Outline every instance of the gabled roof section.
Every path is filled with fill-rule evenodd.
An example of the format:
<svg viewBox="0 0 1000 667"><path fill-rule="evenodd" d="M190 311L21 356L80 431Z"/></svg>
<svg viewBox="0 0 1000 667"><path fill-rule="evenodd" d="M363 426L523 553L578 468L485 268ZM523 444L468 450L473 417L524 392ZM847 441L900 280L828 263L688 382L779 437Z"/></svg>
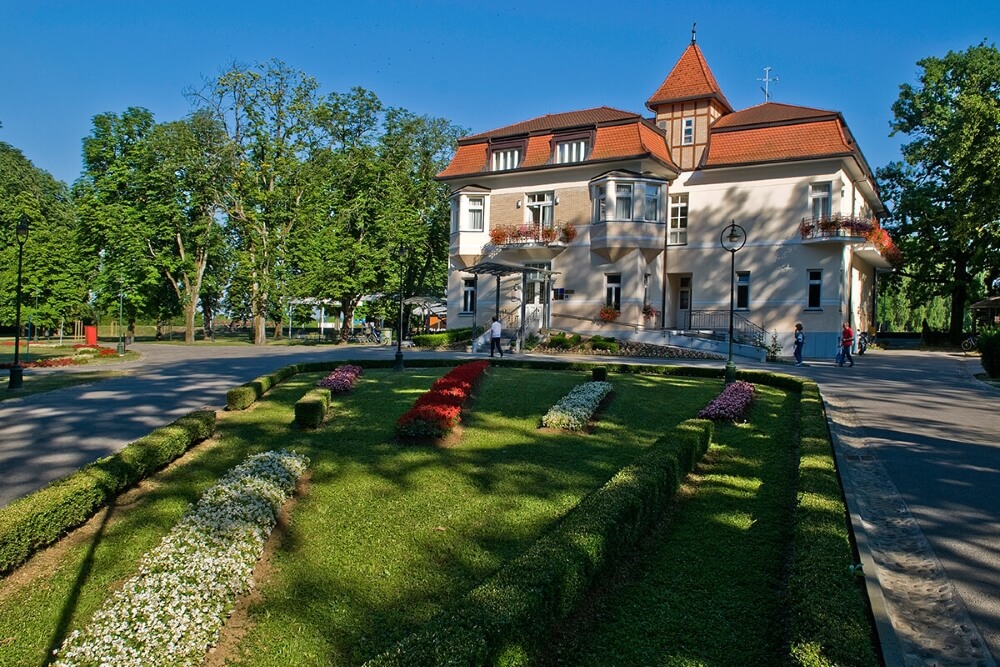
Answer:
<svg viewBox="0 0 1000 667"><path fill-rule="evenodd" d="M512 141L523 142L524 154L518 170L552 167L570 167L591 162L603 162L623 159L650 158L659 162L672 171L679 173L679 169L671 158L664 135L649 121L636 114L606 107L548 115L461 139L451 163L436 177L442 179L488 173L491 146ZM590 155L585 161L557 165L551 163L554 142L574 131L589 132L592 139Z"/></svg>
<svg viewBox="0 0 1000 667"><path fill-rule="evenodd" d="M734 127L719 131L713 126L709 148L701 168L757 164L782 161L853 155L864 165L863 159L841 123L839 115L806 122L793 122L782 124L758 124L742 127Z"/></svg>
<svg viewBox="0 0 1000 667"><path fill-rule="evenodd" d="M653 110L660 105L698 99L712 98L718 100L728 112L734 109L723 94L699 47L693 41L684 52L669 74L657 90L646 102L647 109Z"/></svg>
<svg viewBox="0 0 1000 667"><path fill-rule="evenodd" d="M713 132L719 131L729 128L783 124L788 124L794 122L806 122L821 119L834 119L840 117L840 112L771 102L761 104L723 116L711 126Z"/></svg>
<svg viewBox="0 0 1000 667"><path fill-rule="evenodd" d="M641 118L638 114L603 106L595 108L554 114L549 114L496 129L462 138L461 142L472 142L484 139L494 139L583 127L591 126L602 123L622 121Z"/></svg>

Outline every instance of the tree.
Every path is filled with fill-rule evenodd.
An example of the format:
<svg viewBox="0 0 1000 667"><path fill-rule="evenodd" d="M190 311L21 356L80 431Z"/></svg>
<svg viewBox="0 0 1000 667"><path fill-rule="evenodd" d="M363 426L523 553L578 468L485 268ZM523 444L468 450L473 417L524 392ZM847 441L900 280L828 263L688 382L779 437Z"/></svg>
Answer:
<svg viewBox="0 0 1000 667"><path fill-rule="evenodd" d="M905 274L912 278L913 298L924 300L935 294L950 298L949 332L954 339L960 337L967 304L987 287L976 281L1000 274L1000 51L983 43L962 52L949 52L944 58L930 57L917 62L923 70L919 86L901 85L899 98L893 105L892 135L903 133L912 139L902 147L903 160L881 168L877 174L892 212L886 226L893 231L906 260Z"/></svg>
<svg viewBox="0 0 1000 667"><path fill-rule="evenodd" d="M68 188L49 174L35 167L19 150L4 142L0 142L0 257L0 321L13 324L15 319L16 281L18 245L14 237L14 231L23 214L28 217L30 228L29 237L23 251L22 290L22 323L29 316L36 327L53 328L61 327L65 320L82 316L86 310L87 296L83 259L74 240L76 222L72 202Z"/></svg>
<svg viewBox="0 0 1000 667"><path fill-rule="evenodd" d="M245 277L255 344L266 344L265 324L269 312L273 309L287 270L287 243L299 218L304 186L303 165L315 143L316 81L275 60L255 68L235 65L202 90L189 92L190 96L222 126L229 139L225 184L219 198L240 275Z"/></svg>

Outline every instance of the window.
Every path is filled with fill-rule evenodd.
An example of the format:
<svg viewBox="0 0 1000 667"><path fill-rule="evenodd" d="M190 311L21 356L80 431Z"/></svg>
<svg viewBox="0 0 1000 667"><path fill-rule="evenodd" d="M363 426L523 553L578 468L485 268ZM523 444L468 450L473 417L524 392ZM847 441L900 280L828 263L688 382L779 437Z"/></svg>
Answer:
<svg viewBox="0 0 1000 667"><path fill-rule="evenodd" d="M485 197L468 197L468 203L466 229L474 231L483 231L484 227L484 207Z"/></svg>
<svg viewBox="0 0 1000 667"><path fill-rule="evenodd" d="M471 313L475 312L476 298L476 292L477 290L475 277L470 279L463 279L462 308L462 313Z"/></svg>
<svg viewBox="0 0 1000 667"><path fill-rule="evenodd" d="M670 195L670 211L668 245L687 245L688 213L688 193L684 194Z"/></svg>
<svg viewBox="0 0 1000 667"><path fill-rule="evenodd" d="M450 222L451 226L451 232L454 233L458 232L459 228L459 215L460 217L458 197L453 197L450 202L451 212L451 218Z"/></svg>
<svg viewBox="0 0 1000 667"><path fill-rule="evenodd" d="M616 197L615 220L632 220L632 185L618 183L615 189Z"/></svg>
<svg viewBox="0 0 1000 667"><path fill-rule="evenodd" d="M736 301L735 308L745 310L749 309L750 297L750 272L745 271L741 272L737 272L736 279Z"/></svg>
<svg viewBox="0 0 1000 667"><path fill-rule="evenodd" d="M645 221L656 221L661 219L660 212L660 197L661 189L660 185L647 183L645 186L645 197L643 217Z"/></svg>
<svg viewBox="0 0 1000 667"><path fill-rule="evenodd" d="M808 270L808 285L807 308L812 309L819 309L821 306L821 294L822 274L822 270Z"/></svg>
<svg viewBox="0 0 1000 667"><path fill-rule="evenodd" d="M831 217L831 183L815 183L810 185L810 204L813 218L827 218Z"/></svg>
<svg viewBox="0 0 1000 667"><path fill-rule="evenodd" d="M682 122L682 145L690 145L694 143L694 118L685 118Z"/></svg>
<svg viewBox="0 0 1000 667"><path fill-rule="evenodd" d="M492 171L500 171L514 169L519 166L521 157L521 148L508 148L494 151L492 157Z"/></svg>
<svg viewBox="0 0 1000 667"><path fill-rule="evenodd" d="M552 227L553 219L553 192L544 192L542 193L531 193L527 195L529 219L535 230Z"/></svg>
<svg viewBox="0 0 1000 667"><path fill-rule="evenodd" d="M556 163L571 163L584 161L589 153L589 141L585 139L578 140L559 142L556 147Z"/></svg>
<svg viewBox="0 0 1000 667"><path fill-rule="evenodd" d="M621 310L621 274L608 274L606 277L606 294L605 305L614 307L617 310Z"/></svg>
<svg viewBox="0 0 1000 667"><path fill-rule="evenodd" d="M602 222L606 220L606 186L602 185L595 188L594 205L594 222Z"/></svg>

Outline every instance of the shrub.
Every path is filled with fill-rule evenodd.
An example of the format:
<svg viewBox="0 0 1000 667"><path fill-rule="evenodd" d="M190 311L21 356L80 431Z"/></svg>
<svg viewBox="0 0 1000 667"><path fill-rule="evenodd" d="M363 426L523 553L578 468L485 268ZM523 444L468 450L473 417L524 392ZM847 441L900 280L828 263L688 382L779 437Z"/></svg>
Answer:
<svg viewBox="0 0 1000 667"><path fill-rule="evenodd" d="M607 367L603 366L597 366L592 369L592 380L596 382L605 382L607 379L608 371Z"/></svg>
<svg viewBox="0 0 1000 667"><path fill-rule="evenodd" d="M1000 378L1000 329L991 329L983 332L979 337L976 345L981 353L981 363L983 368L988 375L993 378Z"/></svg>
<svg viewBox="0 0 1000 667"><path fill-rule="evenodd" d="M304 367L298 364L293 364L278 369L268 374L259 377L249 382L230 389L227 393L227 410L243 410L251 405L271 388L290 376L303 371Z"/></svg>
<svg viewBox="0 0 1000 667"><path fill-rule="evenodd" d="M331 391L323 386L311 390L295 403L294 408L295 421L301 428L316 428L322 423L329 408Z"/></svg>
<svg viewBox="0 0 1000 667"><path fill-rule="evenodd" d="M215 411L201 410L189 414L131 443L114 455L100 459L23 498L14 501L0 511L0 572L5 572L24 562L36 550L54 542L65 533L87 521L95 511L109 502L120 492L179 457L192 445L211 436L215 428Z"/></svg>
<svg viewBox="0 0 1000 667"><path fill-rule="evenodd" d="M595 336L590 339L590 345L593 350L598 351L605 351L614 354L618 354L620 347L616 339L612 338L597 336Z"/></svg>
<svg viewBox="0 0 1000 667"><path fill-rule="evenodd" d="M435 665L529 664L538 647L547 639L550 628L575 608L600 572L629 552L660 514L694 464L707 450L712 438L712 423L691 419L659 439L651 448L592 494L586 497L554 528L519 557L507 563L496 574L462 598L454 608L442 612L390 650L366 663L364 667L393 667Z"/></svg>

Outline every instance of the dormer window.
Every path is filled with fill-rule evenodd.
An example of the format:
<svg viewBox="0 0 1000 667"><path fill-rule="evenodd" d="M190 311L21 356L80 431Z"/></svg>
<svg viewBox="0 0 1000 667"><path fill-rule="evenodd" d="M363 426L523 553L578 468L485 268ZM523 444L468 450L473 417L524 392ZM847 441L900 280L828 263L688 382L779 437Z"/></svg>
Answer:
<svg viewBox="0 0 1000 667"><path fill-rule="evenodd" d="M516 169L520 164L522 155L522 151L520 147L508 148L496 149L492 154L492 171L502 171Z"/></svg>
<svg viewBox="0 0 1000 667"><path fill-rule="evenodd" d="M694 118L685 118L682 122L682 145L690 145L694 143Z"/></svg>
<svg viewBox="0 0 1000 667"><path fill-rule="evenodd" d="M576 140L558 142L556 145L556 163L560 164L580 162L584 161L587 157L590 148L588 139L574 139Z"/></svg>

